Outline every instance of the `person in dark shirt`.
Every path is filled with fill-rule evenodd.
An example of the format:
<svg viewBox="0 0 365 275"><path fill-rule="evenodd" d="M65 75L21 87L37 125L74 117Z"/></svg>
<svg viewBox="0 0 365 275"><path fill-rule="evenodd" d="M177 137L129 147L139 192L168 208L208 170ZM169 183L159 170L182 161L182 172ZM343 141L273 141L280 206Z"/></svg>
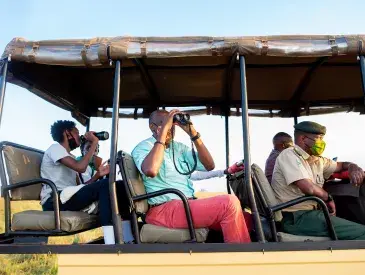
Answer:
<svg viewBox="0 0 365 275"><path fill-rule="evenodd" d="M288 134L284 132L278 132L273 138L273 147L274 147L266 161L265 170L265 174L270 184L271 182L274 168L276 159L282 151L289 147L293 146L293 141L292 137Z"/></svg>

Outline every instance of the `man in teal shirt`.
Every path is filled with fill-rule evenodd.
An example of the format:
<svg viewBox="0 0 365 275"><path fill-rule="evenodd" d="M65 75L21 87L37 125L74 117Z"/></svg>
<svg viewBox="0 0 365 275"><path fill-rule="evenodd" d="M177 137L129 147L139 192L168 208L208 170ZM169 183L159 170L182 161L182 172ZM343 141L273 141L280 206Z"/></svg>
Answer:
<svg viewBox="0 0 365 275"><path fill-rule="evenodd" d="M159 173L154 177L149 177L142 173L142 178L145 184L146 192L148 193L168 188L174 188L183 192L187 198L194 198L194 190L189 176L180 174L176 172L173 162L172 144L164 150L164 159L160 167ZM192 169L194 165L194 161L190 148L183 144L178 142L174 142L173 147L175 158L175 162L177 167L181 172L185 173ZM141 167L144 159L153 148L156 141L158 141L153 136L143 141L133 150L132 155L138 168ZM149 199L149 205L155 205L164 203L173 199L178 199L178 196L174 194L161 195L161 196ZM197 166L196 170L201 171L206 171L205 167L197 157ZM173 175L174 179L173 181L165 181L171 175Z"/></svg>
<svg viewBox="0 0 365 275"><path fill-rule="evenodd" d="M168 188L174 188L182 191L189 200L189 203L195 228L201 228L206 227L218 230L222 230L225 242L236 243L250 242L250 239L240 204L237 198L232 195L224 195L202 199L194 199L194 190L190 179L190 175L183 175L193 169L195 161L190 148L183 144L178 142L172 142L174 134L175 125L182 128L190 137L194 143L197 150L196 164L196 169L200 171L213 170L215 165L213 160L208 150L205 146L199 134L192 124L184 125L173 123L173 118L175 114L180 113L179 109L169 112L162 110L157 110L151 114L149 121L149 126L153 136L139 143L135 148L132 153L133 158L137 167L141 173L142 177L147 193ZM149 200L148 203L152 206L148 212L146 218L147 223L153 224L170 228L188 228L185 212L182 202L176 195L171 194L167 194Z"/></svg>

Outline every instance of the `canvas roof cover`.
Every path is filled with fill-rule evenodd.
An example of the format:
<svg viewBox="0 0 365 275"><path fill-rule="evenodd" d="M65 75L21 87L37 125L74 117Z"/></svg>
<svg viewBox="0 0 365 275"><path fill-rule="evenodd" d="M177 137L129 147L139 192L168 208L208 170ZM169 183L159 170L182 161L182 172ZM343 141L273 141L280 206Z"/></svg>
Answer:
<svg viewBox="0 0 365 275"><path fill-rule="evenodd" d="M326 106L334 109L363 111L364 100L358 56L365 54L365 35L348 35L346 36L285 36L251 37L125 37L43 41L28 41L21 38L14 38L7 46L2 56L6 58L11 55L9 66L8 81L25 88L54 104L70 111L80 120L85 117L106 115L106 109L112 107L114 70L115 62L111 65L110 60L121 60L122 64L120 103L121 108L138 108L149 110L165 106L209 106L208 110L226 110L240 106L240 75L237 54L245 56L247 72L247 86L249 109L272 110L271 115L286 116L300 115L311 109Z"/></svg>

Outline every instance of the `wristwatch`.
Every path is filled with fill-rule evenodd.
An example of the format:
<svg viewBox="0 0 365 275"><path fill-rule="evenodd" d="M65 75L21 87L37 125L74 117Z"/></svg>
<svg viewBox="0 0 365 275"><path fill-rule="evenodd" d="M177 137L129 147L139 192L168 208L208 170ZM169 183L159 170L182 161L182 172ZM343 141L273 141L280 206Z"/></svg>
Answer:
<svg viewBox="0 0 365 275"><path fill-rule="evenodd" d="M166 144L160 141L157 141L153 144L160 144L165 147L166 147Z"/></svg>
<svg viewBox="0 0 365 275"><path fill-rule="evenodd" d="M328 194L328 199L324 202L328 203L334 200L332 196L333 195Z"/></svg>
<svg viewBox="0 0 365 275"><path fill-rule="evenodd" d="M197 132L197 133L193 138L192 136L191 141L193 141L193 142L200 138L201 136L199 132Z"/></svg>

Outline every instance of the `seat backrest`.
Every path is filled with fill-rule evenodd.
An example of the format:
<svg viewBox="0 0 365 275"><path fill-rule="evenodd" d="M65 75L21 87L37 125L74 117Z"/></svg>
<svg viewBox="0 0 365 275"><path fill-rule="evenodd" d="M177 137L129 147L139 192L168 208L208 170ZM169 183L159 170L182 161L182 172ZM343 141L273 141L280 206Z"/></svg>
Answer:
<svg viewBox="0 0 365 275"><path fill-rule="evenodd" d="M8 179L9 180L2 184L15 184L21 182L40 178L40 168L44 152L39 150L8 142L3 142L1 148L2 148L3 156L0 156L4 161L6 170L4 171L2 168L2 173L7 172ZM15 189L11 191L11 200L39 200L42 184L40 183L33 185L29 186ZM6 175L3 175L2 179L6 179Z"/></svg>
<svg viewBox="0 0 365 275"><path fill-rule="evenodd" d="M131 155L123 151L119 151L118 156L119 166L122 172L123 180L127 185L130 191L132 197L140 195L146 194L145 187L140 173L135 164L133 159ZM137 213L145 214L148 210L148 205L147 200L142 200L144 201L139 201L134 203L135 208Z"/></svg>
<svg viewBox="0 0 365 275"><path fill-rule="evenodd" d="M274 206L278 204L278 202L276 198L273 190L264 173L262 169L256 164L252 164L252 171L254 178L256 178L260 188L263 194L264 198L269 206ZM282 215L281 211L277 211L274 215L275 221L281 221L282 219Z"/></svg>
<svg viewBox="0 0 365 275"><path fill-rule="evenodd" d="M245 175L244 170L243 170L233 174L228 174L228 176L229 184L233 192L237 197L239 200L241 204L242 208L250 208L251 206L246 185L245 182Z"/></svg>

